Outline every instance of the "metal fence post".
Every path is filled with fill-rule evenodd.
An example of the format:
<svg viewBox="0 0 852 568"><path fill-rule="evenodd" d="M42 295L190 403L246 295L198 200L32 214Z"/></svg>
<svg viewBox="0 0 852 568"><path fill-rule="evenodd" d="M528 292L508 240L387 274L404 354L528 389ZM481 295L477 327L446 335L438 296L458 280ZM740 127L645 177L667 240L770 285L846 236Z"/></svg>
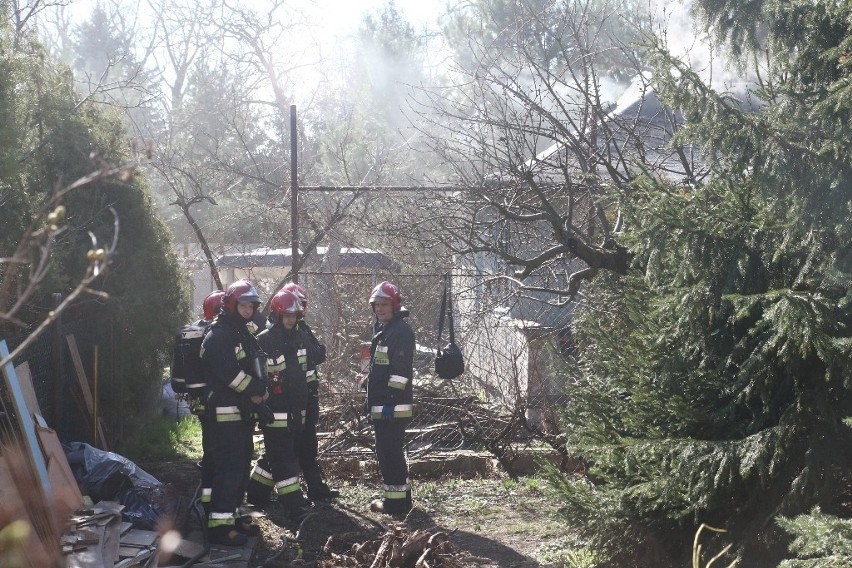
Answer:
<svg viewBox="0 0 852 568"><path fill-rule="evenodd" d="M291 281L298 284L299 247L298 202L298 173L297 150L298 142L296 105L290 105L290 137L291 187L290 205L291 207Z"/></svg>

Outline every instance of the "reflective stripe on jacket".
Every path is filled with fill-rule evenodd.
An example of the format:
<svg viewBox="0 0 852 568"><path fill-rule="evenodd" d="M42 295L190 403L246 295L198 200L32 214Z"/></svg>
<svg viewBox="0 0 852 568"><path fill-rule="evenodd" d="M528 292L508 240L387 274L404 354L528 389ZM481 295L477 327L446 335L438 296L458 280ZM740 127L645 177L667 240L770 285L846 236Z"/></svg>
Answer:
<svg viewBox="0 0 852 568"><path fill-rule="evenodd" d="M383 325L377 323L374 327L374 334L371 346L371 361L367 379L367 406L372 416L375 408L379 408L379 416L384 405L395 405L394 418L410 418L413 413L413 390L412 385L415 338L413 330L401 314L396 314L392 320Z"/></svg>

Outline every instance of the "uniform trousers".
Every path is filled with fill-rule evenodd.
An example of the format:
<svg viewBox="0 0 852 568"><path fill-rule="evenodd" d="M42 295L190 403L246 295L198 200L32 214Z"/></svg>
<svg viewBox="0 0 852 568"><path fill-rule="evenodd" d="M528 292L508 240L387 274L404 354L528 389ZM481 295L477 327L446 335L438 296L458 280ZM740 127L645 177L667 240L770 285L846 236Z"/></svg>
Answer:
<svg viewBox="0 0 852 568"><path fill-rule="evenodd" d="M392 510L398 507L401 511L411 507L411 491L408 481L408 466L404 449L404 437L408 420L392 419L394 420L373 420L377 461L383 482L385 506Z"/></svg>
<svg viewBox="0 0 852 568"><path fill-rule="evenodd" d="M253 504L262 506L268 502L273 491L277 494L278 502L286 508L293 509L303 506L306 502L299 483L300 467L294 450L295 434L292 427L268 426L263 426L264 440L264 454L258 461L251 474L247 492L247 499Z"/></svg>
<svg viewBox="0 0 852 568"><path fill-rule="evenodd" d="M221 524L232 524L236 519L236 511L242 503L246 488L253 450L252 436L255 423L244 420L218 421L214 414L207 425L208 441L206 458L209 457L210 479L211 498L209 508L209 527Z"/></svg>
<svg viewBox="0 0 852 568"><path fill-rule="evenodd" d="M319 416L319 399L315 393L310 393L304 426L295 438L295 450L302 473L309 492L321 488L324 484L321 470L318 463L318 450L317 427Z"/></svg>

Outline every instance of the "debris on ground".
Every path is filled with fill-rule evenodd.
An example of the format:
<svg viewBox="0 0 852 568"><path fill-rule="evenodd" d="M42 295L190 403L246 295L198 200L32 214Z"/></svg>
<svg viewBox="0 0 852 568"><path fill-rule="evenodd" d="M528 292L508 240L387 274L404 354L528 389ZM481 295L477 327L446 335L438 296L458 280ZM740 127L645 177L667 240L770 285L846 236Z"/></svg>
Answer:
<svg viewBox="0 0 852 568"><path fill-rule="evenodd" d="M435 532L419 529L409 533L404 524L392 524L381 538L372 539L362 542L354 542L351 534L330 535L316 561L316 568L461 568L482 566L481 559L473 557L455 545L448 534L442 531Z"/></svg>

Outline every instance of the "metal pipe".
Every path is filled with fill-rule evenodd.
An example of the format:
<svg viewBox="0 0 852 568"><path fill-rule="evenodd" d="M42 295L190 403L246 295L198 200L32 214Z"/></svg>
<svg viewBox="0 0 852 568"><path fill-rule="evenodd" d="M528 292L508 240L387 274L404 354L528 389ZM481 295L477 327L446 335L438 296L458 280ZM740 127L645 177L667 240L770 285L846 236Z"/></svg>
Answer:
<svg viewBox="0 0 852 568"><path fill-rule="evenodd" d="M298 166L297 155L298 139L296 113L296 105L290 105L290 138L291 194L290 198L291 214L291 281L298 284L299 244L298 205Z"/></svg>
<svg viewBox="0 0 852 568"><path fill-rule="evenodd" d="M402 192L434 192L445 193L472 192L476 191L476 188L453 186L301 186L300 191L334 192L373 193Z"/></svg>

